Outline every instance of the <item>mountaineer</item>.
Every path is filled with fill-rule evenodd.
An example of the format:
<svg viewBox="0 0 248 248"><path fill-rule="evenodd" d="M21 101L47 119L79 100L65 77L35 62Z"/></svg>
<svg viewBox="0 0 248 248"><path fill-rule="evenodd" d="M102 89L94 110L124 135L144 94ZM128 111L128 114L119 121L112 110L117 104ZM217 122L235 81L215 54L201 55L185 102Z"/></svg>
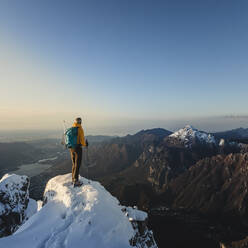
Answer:
<svg viewBox="0 0 248 248"><path fill-rule="evenodd" d="M72 182L75 188L76 187L80 186L83 184L78 180L79 176L79 170L81 165L82 159L82 146L87 147L88 147L88 143L87 138L85 141L84 132L82 126L82 120L80 117L76 118L74 123L71 128L67 129L65 133L65 143L66 147L70 149L70 153L72 162Z"/></svg>

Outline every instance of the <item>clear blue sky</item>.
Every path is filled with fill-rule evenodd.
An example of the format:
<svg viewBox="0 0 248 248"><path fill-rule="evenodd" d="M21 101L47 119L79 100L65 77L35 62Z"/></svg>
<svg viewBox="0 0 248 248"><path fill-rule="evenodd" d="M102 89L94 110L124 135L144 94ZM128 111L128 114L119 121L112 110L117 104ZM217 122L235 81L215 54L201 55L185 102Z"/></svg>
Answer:
<svg viewBox="0 0 248 248"><path fill-rule="evenodd" d="M72 118L76 115L83 115L87 120L87 124L92 133L104 132L105 128L119 127L119 132L127 132L159 125L172 129L177 123L196 122L199 128L214 129L222 129L219 118L226 115L236 115L243 120L222 127L224 128L245 125L248 105L248 48L248 0L172 0L168 1L134 0L96 0L82 1L44 0L40 1L26 0L1 0L0 5L0 49L3 53L0 65L4 67L7 60L7 74L2 67L4 77L0 75L0 82L3 86L0 110L5 121L0 123L1 129L14 128L16 122L20 123L20 127L55 128L59 120ZM204 118L213 118L209 126L202 124ZM8 113L17 113L15 118Z"/></svg>

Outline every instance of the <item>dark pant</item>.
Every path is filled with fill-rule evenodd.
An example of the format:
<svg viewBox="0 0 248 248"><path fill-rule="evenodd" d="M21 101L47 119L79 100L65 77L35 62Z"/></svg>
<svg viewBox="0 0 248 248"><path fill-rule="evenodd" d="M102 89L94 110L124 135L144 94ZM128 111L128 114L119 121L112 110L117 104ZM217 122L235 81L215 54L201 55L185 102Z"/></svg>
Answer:
<svg viewBox="0 0 248 248"><path fill-rule="evenodd" d="M81 147L77 147L75 148L71 148L70 150L72 162L72 181L74 182L78 181L79 174L79 170L81 165L82 159L82 149Z"/></svg>

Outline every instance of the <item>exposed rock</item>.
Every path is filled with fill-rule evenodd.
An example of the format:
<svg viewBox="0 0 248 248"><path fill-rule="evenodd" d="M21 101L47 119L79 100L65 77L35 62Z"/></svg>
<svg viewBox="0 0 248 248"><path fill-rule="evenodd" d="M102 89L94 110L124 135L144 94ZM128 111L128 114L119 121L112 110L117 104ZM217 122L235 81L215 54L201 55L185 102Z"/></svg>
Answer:
<svg viewBox="0 0 248 248"><path fill-rule="evenodd" d="M248 237L245 238L241 240L229 242L219 244L221 245L221 248L248 248Z"/></svg>
<svg viewBox="0 0 248 248"><path fill-rule="evenodd" d="M182 207L186 209L208 214L216 214L219 216L224 216L228 214L232 216L248 216L248 153L243 154L239 153L238 154L220 155L214 156L210 158L206 158L198 162L187 171L170 183L169 188L170 193L174 196L173 207L177 208Z"/></svg>
<svg viewBox="0 0 248 248"><path fill-rule="evenodd" d="M184 147L180 147L169 145L165 142L164 142L156 146L151 146L144 150L140 157L135 161L134 166L137 167L144 167L144 176L153 186L158 192L163 192L165 188L171 180L183 173L189 168L197 162L197 161L206 157L212 156L217 154L218 150L211 147L201 146L191 147L191 149Z"/></svg>
<svg viewBox="0 0 248 248"><path fill-rule="evenodd" d="M240 152L243 153L247 153L248 151L248 144L240 143L238 145L240 149Z"/></svg>
<svg viewBox="0 0 248 248"><path fill-rule="evenodd" d="M130 207L124 207L122 210L126 215L131 223L134 230L135 230L135 234L130 241L131 246L145 248L156 248L157 246L153 236L153 232L147 228L148 222L148 217L146 213L137 209L137 207L132 208Z"/></svg>
<svg viewBox="0 0 248 248"><path fill-rule="evenodd" d="M26 217L25 209L27 209L29 201L29 180L27 176L19 176L12 174L13 175L6 174L0 181L0 237L6 236L11 234L22 224Z"/></svg>

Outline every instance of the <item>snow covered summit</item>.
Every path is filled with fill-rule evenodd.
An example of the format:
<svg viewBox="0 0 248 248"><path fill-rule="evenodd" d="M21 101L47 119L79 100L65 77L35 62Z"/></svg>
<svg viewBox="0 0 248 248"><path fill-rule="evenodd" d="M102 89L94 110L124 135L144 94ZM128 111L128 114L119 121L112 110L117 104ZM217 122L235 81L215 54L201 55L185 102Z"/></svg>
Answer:
<svg viewBox="0 0 248 248"><path fill-rule="evenodd" d="M71 184L71 174L66 174L51 179L47 184L44 194L44 198L43 207L20 227L13 235L0 239L0 247L17 248L62 248L86 247L89 248L126 248L130 247L157 248L152 232L147 229L145 222L147 218L147 214L134 208L121 206L118 200L114 197L102 186L97 182L91 181L81 177L80 180L84 183L82 187L73 188Z"/></svg>
<svg viewBox="0 0 248 248"><path fill-rule="evenodd" d="M189 125L186 125L184 128L180 129L169 136L169 138L173 138L178 140L182 143L183 143L185 147L191 147L194 143L209 144L216 144L216 141L213 135L207 133L196 129Z"/></svg>

